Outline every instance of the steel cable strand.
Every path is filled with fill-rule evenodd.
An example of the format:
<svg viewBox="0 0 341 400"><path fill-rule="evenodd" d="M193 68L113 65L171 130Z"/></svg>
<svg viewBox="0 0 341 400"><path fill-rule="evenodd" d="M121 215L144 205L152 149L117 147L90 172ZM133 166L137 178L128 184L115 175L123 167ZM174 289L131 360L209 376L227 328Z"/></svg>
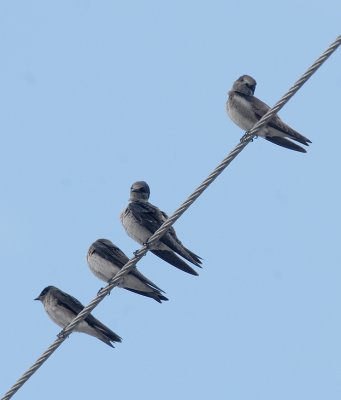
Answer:
<svg viewBox="0 0 341 400"><path fill-rule="evenodd" d="M148 251L150 246L160 239L166 232L194 202L237 156L256 135L257 131L261 129L289 100L317 70L327 59L341 44L341 36L339 36L328 48L276 104L260 120L252 129L243 136L242 140L215 169L198 187L187 199L162 225L135 254L115 276L109 281L108 285L100 290L95 298L77 315L73 321L58 334L58 337L49 347L37 360L6 393L1 400L9 400L55 351L72 332L76 325L88 316L91 312L130 271L134 268L137 263Z"/></svg>

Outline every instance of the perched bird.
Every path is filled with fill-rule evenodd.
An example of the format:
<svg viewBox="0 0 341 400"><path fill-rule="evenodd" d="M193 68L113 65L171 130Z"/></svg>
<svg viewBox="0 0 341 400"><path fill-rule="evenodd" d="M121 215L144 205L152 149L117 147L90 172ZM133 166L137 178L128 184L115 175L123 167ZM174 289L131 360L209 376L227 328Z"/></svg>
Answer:
<svg viewBox="0 0 341 400"><path fill-rule="evenodd" d="M116 246L109 240L105 239L98 239L89 248L87 256L87 262L92 272L100 279L107 282L121 270L124 265L128 262L129 258ZM162 295L162 290L135 268L127 275L123 279L118 286L141 295L152 298L160 303L169 299Z"/></svg>
<svg viewBox="0 0 341 400"><path fill-rule="evenodd" d="M270 108L263 102L254 96L256 86L256 82L251 76L243 75L235 81L231 90L228 95L228 100L226 104L227 113L234 123L245 131L250 130ZM305 149L290 140L298 142L304 145L308 146L311 141L287 125L275 114L266 125L257 132L257 135L262 137L271 142L283 147L293 150L306 153Z"/></svg>
<svg viewBox="0 0 341 400"><path fill-rule="evenodd" d="M35 300L40 300L43 304L46 311L50 318L58 325L63 328L67 326L81 311L84 307L77 299L70 295L53 286L47 286ZM112 347L114 347L111 342L121 342L122 339L115 333L90 314L74 328L74 331L86 333L97 338Z"/></svg>
<svg viewBox="0 0 341 400"><path fill-rule="evenodd" d="M148 239L168 218L165 213L155 206L148 202L150 194L150 189L147 183L143 181L138 181L133 184L130 191L130 201L127 207L120 215L121 221L128 235L141 244L146 243ZM160 239L160 240L151 246L150 251L165 261L189 274L198 275L198 273L179 257L175 253L179 255L195 265L201 268L201 258L184 246L178 238L172 226Z"/></svg>

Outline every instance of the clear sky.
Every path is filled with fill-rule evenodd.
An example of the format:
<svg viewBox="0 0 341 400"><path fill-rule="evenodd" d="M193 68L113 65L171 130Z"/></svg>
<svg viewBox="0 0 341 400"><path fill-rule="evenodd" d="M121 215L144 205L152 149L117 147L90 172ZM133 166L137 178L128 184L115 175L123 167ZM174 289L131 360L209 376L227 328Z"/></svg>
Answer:
<svg viewBox="0 0 341 400"><path fill-rule="evenodd" d="M119 214L128 202L130 184L139 179L149 182L152 202L171 214L238 142L243 132L229 120L224 109L228 89L239 75L249 74L257 80L256 96L272 106L340 33L341 9L340 1L165 1L98 1L92 0L28 1L1 1L0 6L0 72L1 192L0 201L2 269L1 289L2 321L0 352L0 395L4 393L53 341L60 329L50 321L40 303L32 301L46 285L55 285L87 304L104 284L91 274L84 258L90 243L99 238L109 238L129 256L140 247L127 236L119 221ZM141 271L167 292L170 301L162 304L117 288L94 311L94 315L124 338L114 350L89 335L74 333L16 395L17 399L105 398L130 399L213 399L256 400L341 399L341 363L340 148L341 144L340 125L341 52L340 48L280 112L280 117L313 142L306 155L287 150L259 138L249 146L174 226L184 244L205 259L199 278L187 275L149 254L138 264Z"/></svg>

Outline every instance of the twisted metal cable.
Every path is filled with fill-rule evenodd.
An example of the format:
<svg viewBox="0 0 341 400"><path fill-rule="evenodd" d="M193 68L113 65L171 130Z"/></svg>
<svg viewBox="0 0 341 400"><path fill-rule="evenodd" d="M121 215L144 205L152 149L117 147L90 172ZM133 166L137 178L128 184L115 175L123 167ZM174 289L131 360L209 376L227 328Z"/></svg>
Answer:
<svg viewBox="0 0 341 400"><path fill-rule="evenodd" d="M254 126L245 136L244 140L252 140L253 137L256 136L256 132L265 125L271 119L273 115L277 113L304 84L317 70L341 44L341 34L316 61L289 90Z"/></svg>
<svg viewBox="0 0 341 400"><path fill-rule="evenodd" d="M246 146L253 138L256 134L289 100L317 70L341 44L341 36L339 36L306 72L275 105L260 120L243 138L243 139L214 170L197 188L187 199L162 225L134 255L116 275L109 281L108 285L100 290L95 298L77 315L73 321L58 334L58 337L49 347L9 390L1 400L9 400L53 353L64 341L72 332L76 325L88 316L91 312L104 298L136 265L139 260L148 252L150 246L159 240L166 232L194 202L223 171Z"/></svg>

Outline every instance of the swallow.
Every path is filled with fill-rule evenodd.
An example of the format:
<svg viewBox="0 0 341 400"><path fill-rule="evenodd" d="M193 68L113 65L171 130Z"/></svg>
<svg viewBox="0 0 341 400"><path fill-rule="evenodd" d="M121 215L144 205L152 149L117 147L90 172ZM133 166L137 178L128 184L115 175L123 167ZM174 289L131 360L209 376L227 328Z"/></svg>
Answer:
<svg viewBox="0 0 341 400"><path fill-rule="evenodd" d="M116 246L109 240L104 239L97 239L90 247L87 254L87 262L92 272L100 279L107 282L118 273L129 260L129 258ZM160 288L147 278L135 267L130 273L123 278L118 286L133 292L153 299L160 303L169 299L162 295L163 292Z"/></svg>
<svg viewBox="0 0 341 400"><path fill-rule="evenodd" d="M128 235L141 244L145 244L149 238L169 217L157 207L148 202L150 195L150 189L147 183L143 181L138 181L133 184L130 190L130 200L128 205L125 210L121 213L120 218L123 225ZM173 227L170 227L168 231L154 244L149 248L151 252L175 267L194 276L199 274L177 255L177 254L198 267L201 267L201 257L200 257L185 247L178 238Z"/></svg>
<svg viewBox="0 0 341 400"><path fill-rule="evenodd" d="M251 76L243 75L235 81L232 87L228 94L228 100L226 104L227 113L234 123L245 131L249 131L266 113L270 108L269 106L254 96L256 85L256 81ZM280 146L306 154L306 150L292 141L292 140L307 146L312 142L286 124L275 114L265 126L258 131L257 135L262 137L271 142Z"/></svg>
<svg viewBox="0 0 341 400"><path fill-rule="evenodd" d="M42 302L47 313L54 322L61 327L64 328L81 312L84 307L77 299L70 295L53 286L48 286L42 291L38 297L34 299ZM123 340L117 334L112 331L93 316L90 314L74 328L74 331L86 333L97 338L111 347L114 347L111 342L120 342Z"/></svg>

